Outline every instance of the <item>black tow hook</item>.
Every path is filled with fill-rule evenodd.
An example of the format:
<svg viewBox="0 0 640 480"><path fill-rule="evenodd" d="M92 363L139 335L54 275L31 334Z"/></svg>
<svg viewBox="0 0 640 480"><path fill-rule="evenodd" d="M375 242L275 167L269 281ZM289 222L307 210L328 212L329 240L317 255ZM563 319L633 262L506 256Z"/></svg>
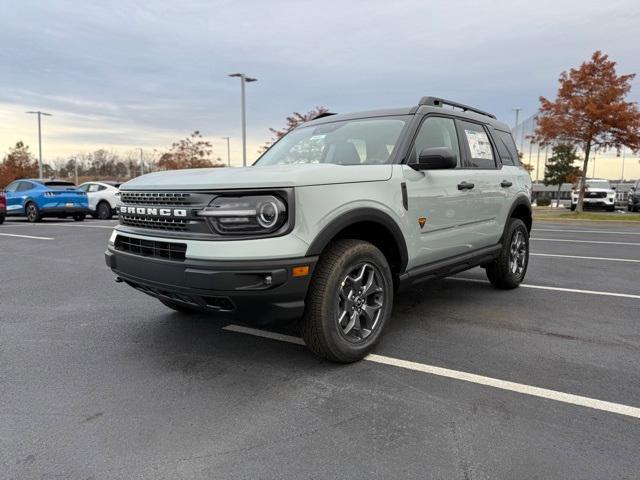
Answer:
<svg viewBox="0 0 640 480"><path fill-rule="evenodd" d="M123 279L121 277L117 276L115 276L114 279L115 282L118 283L123 283Z"/></svg>

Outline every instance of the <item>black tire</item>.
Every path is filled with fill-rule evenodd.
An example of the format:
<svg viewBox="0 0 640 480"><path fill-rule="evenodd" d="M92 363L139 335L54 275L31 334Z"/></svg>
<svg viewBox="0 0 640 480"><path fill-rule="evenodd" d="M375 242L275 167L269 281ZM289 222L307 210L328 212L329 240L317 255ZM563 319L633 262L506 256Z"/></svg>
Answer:
<svg viewBox="0 0 640 480"><path fill-rule="evenodd" d="M4 223L5 219L5 215L0 215L0 225Z"/></svg>
<svg viewBox="0 0 640 480"><path fill-rule="evenodd" d="M387 260L380 250L368 242L352 239L343 239L330 244L322 254L313 276L306 299L305 313L301 323L302 336L310 350L320 357L334 362L345 363L355 362L365 357L374 347L391 315L394 290L392 274ZM341 324L339 318L344 318ZM351 291L345 296L347 290Z"/></svg>
<svg viewBox="0 0 640 480"><path fill-rule="evenodd" d="M93 218L98 218L102 220L108 220L112 218L113 212L111 207L109 203L105 201L98 202L96 209L96 214Z"/></svg>
<svg viewBox="0 0 640 480"><path fill-rule="evenodd" d="M577 206L577 205L572 203L570 207L571 212L572 211L575 211Z"/></svg>
<svg viewBox="0 0 640 480"><path fill-rule="evenodd" d="M42 216L37 206L34 202L28 202L25 206L25 212L27 219L30 223L34 223L42 221Z"/></svg>
<svg viewBox="0 0 640 480"><path fill-rule="evenodd" d="M606 207L606 211L609 212L614 212L615 210L615 206L611 206L613 207Z"/></svg>
<svg viewBox="0 0 640 480"><path fill-rule="evenodd" d="M86 216L86 214L84 213L77 213L73 214L73 220L77 222L84 221Z"/></svg>
<svg viewBox="0 0 640 480"><path fill-rule="evenodd" d="M523 280L527 270L529 259L529 233L524 223L519 219L511 218L504 236L503 245L498 258L491 263L486 268L486 273L489 280L494 287L501 289L512 289L518 287ZM522 241L522 248L513 244L519 240ZM512 257L516 253L525 257ZM514 261L516 261L515 271L514 269Z"/></svg>
<svg viewBox="0 0 640 480"><path fill-rule="evenodd" d="M172 300L159 299L160 302L169 308L175 311L186 314L192 314L197 313L202 311L197 308L189 306L189 305L178 302L170 301Z"/></svg>

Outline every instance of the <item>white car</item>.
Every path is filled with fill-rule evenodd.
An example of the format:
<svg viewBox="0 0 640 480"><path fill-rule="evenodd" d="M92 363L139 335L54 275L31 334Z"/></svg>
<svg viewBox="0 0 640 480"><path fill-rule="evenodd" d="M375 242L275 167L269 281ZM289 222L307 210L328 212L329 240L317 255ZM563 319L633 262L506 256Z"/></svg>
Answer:
<svg viewBox="0 0 640 480"><path fill-rule="evenodd" d="M583 207L588 208L603 208L609 211L615 211L615 206L616 194L615 190L607 179L587 179L583 202ZM579 191L579 183L572 189L571 196L571 211L575 210L577 206Z"/></svg>
<svg viewBox="0 0 640 480"><path fill-rule="evenodd" d="M90 211L93 218L106 219L110 219L119 207L120 201L118 196L120 183L107 181L96 181L92 182L86 182L77 187L87 193Z"/></svg>

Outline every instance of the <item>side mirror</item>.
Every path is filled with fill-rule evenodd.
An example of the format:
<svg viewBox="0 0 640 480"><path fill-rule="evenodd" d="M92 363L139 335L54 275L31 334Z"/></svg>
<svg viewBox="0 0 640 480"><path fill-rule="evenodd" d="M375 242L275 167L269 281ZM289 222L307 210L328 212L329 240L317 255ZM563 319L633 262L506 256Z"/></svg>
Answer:
<svg viewBox="0 0 640 480"><path fill-rule="evenodd" d="M410 165L417 170L446 169L455 168L457 165L457 156L452 149L445 147L433 147L424 149L420 152L417 164Z"/></svg>

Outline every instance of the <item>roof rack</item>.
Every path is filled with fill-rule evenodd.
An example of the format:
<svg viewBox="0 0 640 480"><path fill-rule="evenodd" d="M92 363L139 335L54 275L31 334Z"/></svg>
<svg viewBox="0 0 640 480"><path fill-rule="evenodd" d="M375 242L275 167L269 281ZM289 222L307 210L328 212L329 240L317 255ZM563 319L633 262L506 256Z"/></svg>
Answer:
<svg viewBox="0 0 640 480"><path fill-rule="evenodd" d="M422 106L423 105L442 107L446 105L456 108L458 108L465 112L469 111L495 119L496 119L495 115L460 103L436 97L426 96L421 98L418 105Z"/></svg>
<svg viewBox="0 0 640 480"><path fill-rule="evenodd" d="M325 113L321 113L315 116L312 120L315 120L323 118L330 116L336 115L338 113L328 112L323 112Z"/></svg>

